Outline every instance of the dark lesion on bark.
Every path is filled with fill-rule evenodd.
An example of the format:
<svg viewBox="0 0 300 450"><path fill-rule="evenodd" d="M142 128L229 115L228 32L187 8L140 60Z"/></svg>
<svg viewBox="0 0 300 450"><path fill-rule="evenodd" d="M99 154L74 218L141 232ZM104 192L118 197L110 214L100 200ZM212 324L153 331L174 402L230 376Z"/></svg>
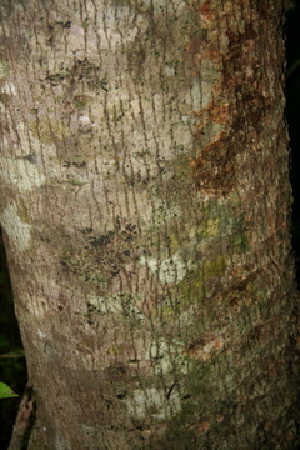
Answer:
<svg viewBox="0 0 300 450"><path fill-rule="evenodd" d="M236 146L232 145L230 137L221 137L220 139L207 145L202 151L200 156L196 157L192 164L194 168L193 172L193 176L196 188L207 191L213 192L217 194L228 195L234 186L235 174L235 166L234 161L237 150Z"/></svg>
<svg viewBox="0 0 300 450"><path fill-rule="evenodd" d="M36 403L34 393L32 388L28 382L27 384L23 396L20 403L15 425L13 428L12 435L9 448L8 450L20 450L27 449L28 444L30 439L31 432L33 428L35 422L36 410Z"/></svg>

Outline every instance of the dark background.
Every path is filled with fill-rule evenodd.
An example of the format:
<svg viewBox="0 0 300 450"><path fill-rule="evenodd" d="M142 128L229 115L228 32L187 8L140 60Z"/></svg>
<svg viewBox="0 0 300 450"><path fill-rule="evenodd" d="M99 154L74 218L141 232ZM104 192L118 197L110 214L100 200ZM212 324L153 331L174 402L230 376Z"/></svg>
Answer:
<svg viewBox="0 0 300 450"><path fill-rule="evenodd" d="M286 76L286 118L288 125L290 138L291 160L290 179L292 187L294 200L292 210L292 225L291 229L292 241L292 245L294 250L296 263L296 274L298 289L300 289L300 0L293 1L293 6L288 11L286 15L286 57L287 61Z"/></svg>
<svg viewBox="0 0 300 450"><path fill-rule="evenodd" d="M294 200L292 211L292 224L291 231L293 251L295 255L297 284L300 290L300 160L300 0L290 1L289 9L286 15L286 54L287 58L286 77L286 119L288 124L290 137L291 161L290 177ZM0 363L0 380L9 385L17 394L22 395L26 381L26 368L24 356L19 356L22 348L17 322L15 317L8 270L7 268L5 254L0 235ZM0 449L6 450L9 443L11 431L21 397L6 399L0 399Z"/></svg>

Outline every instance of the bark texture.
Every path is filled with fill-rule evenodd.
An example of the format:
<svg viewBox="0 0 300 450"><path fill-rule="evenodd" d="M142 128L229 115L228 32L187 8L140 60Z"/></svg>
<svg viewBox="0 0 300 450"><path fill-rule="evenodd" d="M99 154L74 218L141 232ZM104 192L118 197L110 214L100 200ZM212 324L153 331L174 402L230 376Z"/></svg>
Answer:
<svg viewBox="0 0 300 450"><path fill-rule="evenodd" d="M215 450L292 449L297 444L296 426L292 416L296 389L291 373L290 336L293 331L294 287L289 238L290 187L288 180L288 155L282 87L284 52L282 32L283 5L281 1L219 0L76 0L1 2L1 127L1 215L17 313L26 354L30 383L35 400L35 421L28 443L28 450L139 449L210 449Z"/></svg>

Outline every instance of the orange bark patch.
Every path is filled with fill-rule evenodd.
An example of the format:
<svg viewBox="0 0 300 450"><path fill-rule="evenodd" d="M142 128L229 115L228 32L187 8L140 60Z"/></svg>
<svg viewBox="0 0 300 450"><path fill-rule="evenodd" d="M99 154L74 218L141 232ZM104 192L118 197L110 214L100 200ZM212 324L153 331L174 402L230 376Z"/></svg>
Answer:
<svg viewBox="0 0 300 450"><path fill-rule="evenodd" d="M187 351L183 351L183 353L188 355L195 359L199 359L202 361L206 361L211 358L211 352L220 352L224 345L224 341L221 335L208 332L202 334L197 340L191 343Z"/></svg>

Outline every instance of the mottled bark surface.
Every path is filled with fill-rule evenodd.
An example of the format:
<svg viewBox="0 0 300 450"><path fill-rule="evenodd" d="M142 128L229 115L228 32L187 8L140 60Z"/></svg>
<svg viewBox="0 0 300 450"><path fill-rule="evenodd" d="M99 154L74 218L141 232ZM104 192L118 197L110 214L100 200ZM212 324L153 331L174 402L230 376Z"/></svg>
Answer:
<svg viewBox="0 0 300 450"><path fill-rule="evenodd" d="M29 0L11 4L2 3L1 26L1 214L17 312L26 354L30 382L35 398L36 417L28 445L29 450L136 449L293 449L296 444L296 426L291 413L295 400L295 385L290 371L289 347L295 291L289 241L289 212L291 197L289 184L287 138L283 115L282 73L284 56L281 29L284 8L280 1L162 0L101 0L48 1Z"/></svg>

